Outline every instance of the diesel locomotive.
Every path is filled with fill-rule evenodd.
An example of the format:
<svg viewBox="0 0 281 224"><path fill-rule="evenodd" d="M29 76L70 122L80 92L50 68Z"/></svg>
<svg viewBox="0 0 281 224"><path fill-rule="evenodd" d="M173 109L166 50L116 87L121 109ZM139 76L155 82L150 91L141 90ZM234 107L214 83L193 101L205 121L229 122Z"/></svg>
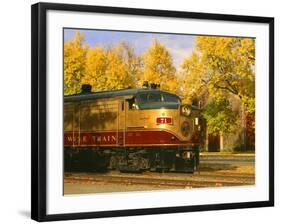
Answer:
<svg viewBox="0 0 281 224"><path fill-rule="evenodd" d="M112 169L129 172L156 171L164 172L168 171L189 172L194 172L197 168L199 164L199 157L200 135L201 130L200 121L200 109L193 105L182 105L180 97L174 94L160 90L158 85L152 84L144 88L115 90L111 91L97 92L91 92L91 85L82 85L82 89L81 93L64 97L64 162L65 170L81 169L94 170L99 171Z"/></svg>

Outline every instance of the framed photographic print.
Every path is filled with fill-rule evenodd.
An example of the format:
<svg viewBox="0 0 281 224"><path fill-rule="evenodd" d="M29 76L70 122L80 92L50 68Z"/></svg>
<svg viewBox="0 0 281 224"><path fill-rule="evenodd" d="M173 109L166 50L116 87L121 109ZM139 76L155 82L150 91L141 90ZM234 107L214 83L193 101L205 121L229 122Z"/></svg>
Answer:
<svg viewBox="0 0 281 224"><path fill-rule="evenodd" d="M143 9L45 3L32 5L32 219L43 221L137 215L274 206L274 18Z"/></svg>

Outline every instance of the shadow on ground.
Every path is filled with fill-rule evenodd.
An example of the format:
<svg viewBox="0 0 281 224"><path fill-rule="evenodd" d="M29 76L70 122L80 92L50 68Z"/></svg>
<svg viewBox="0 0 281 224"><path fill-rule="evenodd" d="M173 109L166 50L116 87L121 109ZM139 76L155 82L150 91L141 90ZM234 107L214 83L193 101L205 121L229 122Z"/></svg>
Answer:
<svg viewBox="0 0 281 224"><path fill-rule="evenodd" d="M230 165L226 164L221 164L217 165L200 165L199 167L199 171L203 171L214 172L223 170L225 171L229 170L229 171L233 170L232 171L237 169L237 166Z"/></svg>

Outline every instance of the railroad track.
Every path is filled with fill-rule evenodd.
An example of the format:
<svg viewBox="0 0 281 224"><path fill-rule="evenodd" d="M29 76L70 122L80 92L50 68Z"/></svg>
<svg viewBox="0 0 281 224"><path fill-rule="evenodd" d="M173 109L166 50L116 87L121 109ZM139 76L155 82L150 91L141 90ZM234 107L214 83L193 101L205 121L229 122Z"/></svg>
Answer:
<svg viewBox="0 0 281 224"><path fill-rule="evenodd" d="M205 177L218 177L222 176L220 177L231 178L236 178L234 177L241 178L246 178L244 179L248 178L250 179L251 178L255 178L255 174L243 173L236 173L220 172L215 172L217 173L209 172L197 172L199 173L194 173L193 175Z"/></svg>
<svg viewBox="0 0 281 224"><path fill-rule="evenodd" d="M250 179L255 178L255 174L247 173L240 173L222 172L221 171L215 172L211 172L201 171L197 172L197 171L192 174L184 173L173 172L165 173L166 175L171 174L171 175L178 174L182 174L182 175L195 177L197 176L209 178L207 177L218 177L231 178L235 178ZM152 176L155 174L153 173L149 173L147 174Z"/></svg>
<svg viewBox="0 0 281 224"><path fill-rule="evenodd" d="M192 178L182 179L173 179L165 177L163 178L157 177L155 178L142 176L120 175L110 175L88 174L74 174L76 175L70 174L66 174L64 179L65 183L86 183L90 184L99 183L120 184L131 185L143 185L172 187L183 188L190 188L211 187L232 186L251 185L255 183L252 181L244 181L236 179L231 181L229 180L218 179L208 180L190 179Z"/></svg>

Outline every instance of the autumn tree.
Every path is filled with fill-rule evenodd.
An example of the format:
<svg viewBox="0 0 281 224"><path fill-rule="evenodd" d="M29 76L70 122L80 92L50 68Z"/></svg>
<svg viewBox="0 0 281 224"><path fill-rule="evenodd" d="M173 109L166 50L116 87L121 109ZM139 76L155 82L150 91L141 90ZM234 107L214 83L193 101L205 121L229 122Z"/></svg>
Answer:
<svg viewBox="0 0 281 224"><path fill-rule="evenodd" d="M211 96L218 98L224 98L226 92L234 95L241 99L246 111L253 112L255 108L255 81L255 73L254 69L255 63L255 44L254 39L248 38L239 38L217 37L201 36L203 37L197 37L196 42L196 47L193 53L183 63L182 67L185 78L185 85L186 89L191 90L189 95L195 95L196 93L200 93L200 88L207 88Z"/></svg>
<svg viewBox="0 0 281 224"><path fill-rule="evenodd" d="M135 54L133 48L124 42L120 42L117 46L104 48L98 47L90 49L87 55L85 67L85 75L82 80L82 83L87 83L92 85L92 91L101 91L117 89L121 89L135 86L135 77L138 70L137 64L138 62L138 58Z"/></svg>
<svg viewBox="0 0 281 224"><path fill-rule="evenodd" d="M135 87L137 81L137 77L138 77L141 71L141 58L135 54L133 47L130 46L129 43L122 41L117 46L117 51L120 58L122 58L123 61L126 67L127 72L130 77L131 81L131 87Z"/></svg>
<svg viewBox="0 0 281 224"><path fill-rule="evenodd" d="M167 48L163 45L157 40L154 40L152 46L144 53L143 58L143 72L139 78L139 83L141 84L145 81L160 84L161 89L176 93L178 90L178 85L176 75L175 77L176 70L173 64L172 58L170 53Z"/></svg>
<svg viewBox="0 0 281 224"><path fill-rule="evenodd" d="M208 89L203 80L204 70L203 71L204 64L202 63L202 59L199 54L200 53L194 52L189 56L189 57L185 59L182 65L182 70L181 74L183 81L183 89L184 87L183 96L183 102L190 104L191 104L194 99L203 98L203 94L204 95L210 96L209 95Z"/></svg>
<svg viewBox="0 0 281 224"><path fill-rule="evenodd" d="M83 85L84 84L90 84L92 87L92 91L99 91L103 90L107 82L106 71L108 62L106 52L100 47L95 47L97 48L92 48L88 51L86 59L85 68L85 74L81 81Z"/></svg>
<svg viewBox="0 0 281 224"><path fill-rule="evenodd" d="M84 44L84 36L79 32L75 32L73 39L64 43L64 95L68 95L75 94L80 92L81 84L81 80L84 76L85 70L86 55L88 47Z"/></svg>
<svg viewBox="0 0 281 224"><path fill-rule="evenodd" d="M202 97L202 93L208 93L204 114L207 121L209 133L220 133L222 142L222 134L236 131L238 117L233 110L229 100L231 95L240 100L242 116L246 113L254 113L255 109L255 41L251 38L240 38L218 37L202 36L196 38L196 45L195 49L189 57L185 59L182 67L184 79L185 97L188 99L196 97L198 98Z"/></svg>
<svg viewBox="0 0 281 224"><path fill-rule="evenodd" d="M135 76L138 71L137 65L138 61L138 57L135 54L133 49L128 43L122 42L115 47L110 49L107 53L107 59L108 63L106 72L107 80L106 88L109 89L118 89L129 88L135 87Z"/></svg>

